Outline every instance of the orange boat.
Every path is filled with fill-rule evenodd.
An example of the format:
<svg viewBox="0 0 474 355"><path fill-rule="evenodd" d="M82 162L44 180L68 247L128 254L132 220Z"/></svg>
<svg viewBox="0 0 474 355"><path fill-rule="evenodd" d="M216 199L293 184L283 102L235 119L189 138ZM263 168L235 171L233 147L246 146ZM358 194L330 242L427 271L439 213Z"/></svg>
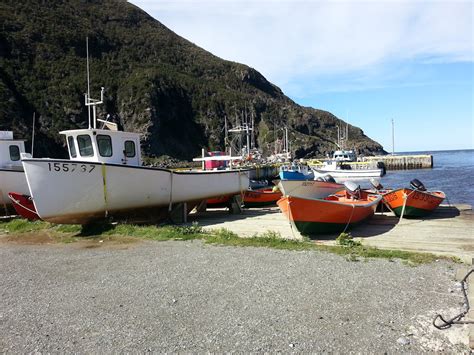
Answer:
<svg viewBox="0 0 474 355"><path fill-rule="evenodd" d="M377 206L382 199L381 195L367 193L359 189L355 190L347 190L337 194L326 197L322 199L309 199L290 196L286 196L279 200L277 203L281 210L301 234L308 235L323 234L342 231L372 216Z"/></svg>
<svg viewBox="0 0 474 355"><path fill-rule="evenodd" d="M275 191L271 188L263 188L265 189L253 190L249 190L245 191L243 200L245 207L258 207L271 205L275 205L277 201L281 198L282 194L279 190Z"/></svg>
<svg viewBox="0 0 474 355"><path fill-rule="evenodd" d="M206 202L207 206L210 207L223 207L228 205L233 196L234 195L221 195L223 196L219 196L207 199Z"/></svg>
<svg viewBox="0 0 474 355"><path fill-rule="evenodd" d="M384 203L398 216L403 215L403 217L422 217L430 214L433 210L437 208L446 197L444 192L440 191L427 191L424 185L417 179L413 179L410 183L410 188L404 188L391 191L382 195Z"/></svg>

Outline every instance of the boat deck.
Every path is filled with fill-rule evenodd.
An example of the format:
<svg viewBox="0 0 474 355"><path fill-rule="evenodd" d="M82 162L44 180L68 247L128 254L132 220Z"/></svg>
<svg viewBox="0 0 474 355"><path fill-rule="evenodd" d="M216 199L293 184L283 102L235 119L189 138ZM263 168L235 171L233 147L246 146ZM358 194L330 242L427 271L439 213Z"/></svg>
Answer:
<svg viewBox="0 0 474 355"><path fill-rule="evenodd" d="M403 219L400 223L398 217L394 216L392 212L378 213L369 220L351 230L352 236L362 238L363 244L383 249L391 249L432 253L438 255L454 256L460 258L463 262L471 263L474 256L474 214L470 205L456 205L452 206L442 205L430 216L422 219ZM260 235L268 231L272 231L280 234L282 238L295 239L300 239L301 237L297 230L293 229L277 207L245 209L241 214L229 214L225 209L214 209L190 215L189 222L196 221L206 229L214 229L225 228L243 237L250 237L256 234ZM338 234L318 236L315 242L325 244L335 244L335 239Z"/></svg>

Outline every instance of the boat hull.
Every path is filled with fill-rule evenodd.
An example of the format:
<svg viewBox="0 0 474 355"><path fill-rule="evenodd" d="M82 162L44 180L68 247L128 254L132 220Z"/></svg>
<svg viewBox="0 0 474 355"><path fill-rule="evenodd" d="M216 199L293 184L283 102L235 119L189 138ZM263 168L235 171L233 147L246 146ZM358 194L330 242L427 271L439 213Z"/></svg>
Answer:
<svg viewBox="0 0 474 355"><path fill-rule="evenodd" d="M344 185L330 182L313 180L304 181L286 180L281 180L278 182L278 186L283 195L290 195L296 197L306 198L319 199L326 197L339 191L344 189Z"/></svg>
<svg viewBox="0 0 474 355"><path fill-rule="evenodd" d="M9 192L8 194L9 198L12 202L14 208L17 214L22 217L31 220L39 220L40 218L36 212L32 199L29 195L22 194L14 192Z"/></svg>
<svg viewBox="0 0 474 355"><path fill-rule="evenodd" d="M316 177L325 175L330 174L334 178L336 182L340 183L351 180L351 181L358 180L367 180L371 178L378 178L383 176L383 169L356 169L352 170L348 169L334 169L336 170L328 169L313 169Z"/></svg>
<svg viewBox="0 0 474 355"><path fill-rule="evenodd" d="M253 190L249 190L245 191L243 199L245 207L261 207L275 205L277 201L281 198L282 194L280 191L275 191L271 188L265 188L267 189Z"/></svg>
<svg viewBox="0 0 474 355"><path fill-rule="evenodd" d="M203 200L215 196L240 193L248 188L249 181L247 171L211 171L205 172L183 171L177 172L172 170L98 163L63 160L37 159L23 159L23 164L28 184L36 210L41 219L54 223L77 224L86 224L98 219L110 217L123 217L136 212L162 208L177 203Z"/></svg>
<svg viewBox="0 0 474 355"><path fill-rule="evenodd" d="M391 191L387 193L383 194L383 201L397 216L401 215L403 211L403 216L408 218L413 217L413 218L426 216L430 214L441 204L445 197L444 193L440 191L431 192L423 191L419 191L405 188ZM406 201L404 211L403 210L404 200L406 195Z"/></svg>
<svg viewBox="0 0 474 355"><path fill-rule="evenodd" d="M0 209L5 207L9 210L13 210L12 202L8 196L8 192L16 191L21 194L29 195L30 193L27 182L25 174L23 170L9 169L0 169Z"/></svg>
<svg viewBox="0 0 474 355"><path fill-rule="evenodd" d="M363 200L352 200L343 196L336 197L332 196L322 199L308 199L289 196L285 196L277 202L280 209L301 234L310 236L315 235L339 232L352 227L370 217L374 214L376 208L382 197L377 195L369 195Z"/></svg>

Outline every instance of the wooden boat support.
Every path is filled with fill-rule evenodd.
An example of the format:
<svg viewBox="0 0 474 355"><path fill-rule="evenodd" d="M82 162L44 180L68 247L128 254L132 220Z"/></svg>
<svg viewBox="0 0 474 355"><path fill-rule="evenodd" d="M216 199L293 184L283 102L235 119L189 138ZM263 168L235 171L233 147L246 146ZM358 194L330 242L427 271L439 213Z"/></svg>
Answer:
<svg viewBox="0 0 474 355"><path fill-rule="evenodd" d="M433 168L433 155L385 155L387 156L382 156L364 157L363 160L365 162L377 164L377 162L383 162L387 170L397 170L416 169Z"/></svg>

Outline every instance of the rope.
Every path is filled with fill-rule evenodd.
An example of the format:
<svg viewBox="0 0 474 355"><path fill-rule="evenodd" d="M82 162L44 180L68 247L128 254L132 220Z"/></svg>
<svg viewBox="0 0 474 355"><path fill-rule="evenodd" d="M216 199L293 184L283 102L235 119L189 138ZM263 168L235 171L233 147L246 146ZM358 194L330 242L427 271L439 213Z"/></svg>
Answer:
<svg viewBox="0 0 474 355"><path fill-rule="evenodd" d="M441 315L437 314L433 321L433 326L438 329L442 330L450 328L454 324L474 324L474 320L472 321L464 321L460 320L469 312L470 307L469 300L467 294L467 280L470 274L474 273L474 268L472 268L461 281L462 291L466 307L465 310L460 313L452 318L447 320ZM436 323L439 318L441 324Z"/></svg>
<svg viewBox="0 0 474 355"><path fill-rule="evenodd" d="M352 209L350 217L342 233L345 233L348 227L349 226L353 216L355 209L355 204L352 204Z"/></svg>
<svg viewBox="0 0 474 355"><path fill-rule="evenodd" d="M407 201L408 197L412 194L418 191L418 189L414 188L416 189L412 190L409 194L407 194L404 192L403 191L403 196L404 202L402 208L402 210L400 216L399 223L400 223L402 219L404 214Z"/></svg>

